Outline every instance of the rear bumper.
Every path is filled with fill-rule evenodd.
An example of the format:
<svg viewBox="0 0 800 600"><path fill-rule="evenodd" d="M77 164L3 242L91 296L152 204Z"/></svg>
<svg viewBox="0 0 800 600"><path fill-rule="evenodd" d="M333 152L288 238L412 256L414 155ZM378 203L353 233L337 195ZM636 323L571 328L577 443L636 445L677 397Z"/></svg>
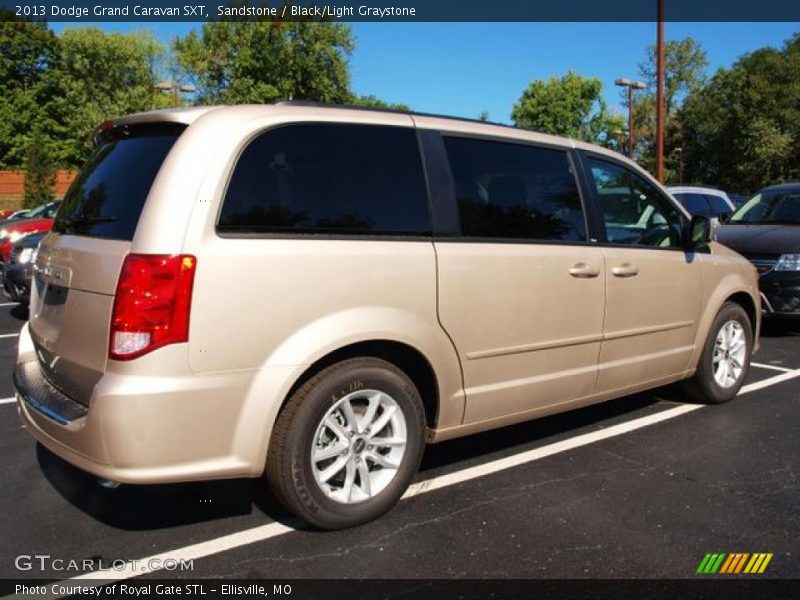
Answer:
<svg viewBox="0 0 800 600"><path fill-rule="evenodd" d="M160 349L146 366L151 375L145 376L122 372L106 372L93 391L89 408L67 397L45 379L35 357L28 350L32 345L26 324L20 335L20 356L14 374L19 415L30 434L52 452L75 466L100 478L127 483L149 484L238 477L257 477L263 472L265 448L269 427L247 416L246 401L253 372L210 374L159 375L165 364L173 363L178 355L186 365L186 348L179 345ZM128 362L120 370L132 370Z"/></svg>

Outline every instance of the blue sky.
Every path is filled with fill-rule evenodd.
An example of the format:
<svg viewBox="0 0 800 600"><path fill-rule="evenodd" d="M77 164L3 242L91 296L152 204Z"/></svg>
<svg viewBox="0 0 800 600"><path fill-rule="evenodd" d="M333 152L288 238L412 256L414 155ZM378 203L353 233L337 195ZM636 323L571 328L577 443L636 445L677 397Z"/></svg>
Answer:
<svg viewBox="0 0 800 600"><path fill-rule="evenodd" d="M604 95L610 107L620 112L619 92L612 82L619 77L637 77L637 64L644 59L646 46L655 42L655 23L356 23L351 25L357 40L356 49L351 58L352 86L358 94L373 94L387 101L407 103L415 110L476 118L481 111L487 111L492 121L509 122L511 108L529 81L562 74L571 68L582 75L598 77L604 83ZM708 54L710 74L720 66L728 66L743 54L767 45L778 47L795 32L800 30L800 23L666 23L665 33L668 40L691 36L697 39ZM94 25L116 31L148 28L164 43L200 25L196 23L103 23ZM53 28L59 32L73 24L53 23Z"/></svg>

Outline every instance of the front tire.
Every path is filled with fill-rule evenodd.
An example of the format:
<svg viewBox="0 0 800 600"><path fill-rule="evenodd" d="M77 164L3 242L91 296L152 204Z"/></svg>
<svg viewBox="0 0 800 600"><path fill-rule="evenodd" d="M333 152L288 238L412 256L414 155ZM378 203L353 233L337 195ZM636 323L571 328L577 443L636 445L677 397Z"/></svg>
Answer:
<svg viewBox="0 0 800 600"><path fill-rule="evenodd" d="M391 509L399 500L417 472L424 448L425 432L425 414L419 392L406 374L392 364L378 358L357 358L344 361L327 368L304 383L290 398L280 413L273 430L266 466L266 478L275 496L292 512L315 526L325 529L336 529L354 526L375 519Z"/></svg>
<svg viewBox="0 0 800 600"><path fill-rule="evenodd" d="M697 401L712 404L724 403L734 398L741 388L748 371L753 345L753 330L747 313L738 303L727 302L722 307L716 317L709 332L695 375L685 383L686 392Z"/></svg>

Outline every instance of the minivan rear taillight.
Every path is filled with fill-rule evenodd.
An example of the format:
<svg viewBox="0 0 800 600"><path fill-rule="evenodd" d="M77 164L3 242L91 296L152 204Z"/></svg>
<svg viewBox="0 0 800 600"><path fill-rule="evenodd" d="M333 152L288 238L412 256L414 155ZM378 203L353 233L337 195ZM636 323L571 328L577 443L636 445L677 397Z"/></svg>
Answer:
<svg viewBox="0 0 800 600"><path fill-rule="evenodd" d="M160 255L130 254L125 257L117 287L111 321L109 358L117 360L133 359L165 345L188 341L189 317L196 258L190 255Z"/></svg>

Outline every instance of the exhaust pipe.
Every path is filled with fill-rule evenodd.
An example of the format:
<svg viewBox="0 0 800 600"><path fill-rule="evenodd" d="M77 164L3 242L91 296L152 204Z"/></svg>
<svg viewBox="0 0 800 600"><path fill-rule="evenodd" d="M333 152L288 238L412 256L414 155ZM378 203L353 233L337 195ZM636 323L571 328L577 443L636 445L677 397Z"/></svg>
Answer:
<svg viewBox="0 0 800 600"><path fill-rule="evenodd" d="M117 488L122 484L119 482L107 479L98 479L97 481L100 486L107 489L115 489Z"/></svg>

